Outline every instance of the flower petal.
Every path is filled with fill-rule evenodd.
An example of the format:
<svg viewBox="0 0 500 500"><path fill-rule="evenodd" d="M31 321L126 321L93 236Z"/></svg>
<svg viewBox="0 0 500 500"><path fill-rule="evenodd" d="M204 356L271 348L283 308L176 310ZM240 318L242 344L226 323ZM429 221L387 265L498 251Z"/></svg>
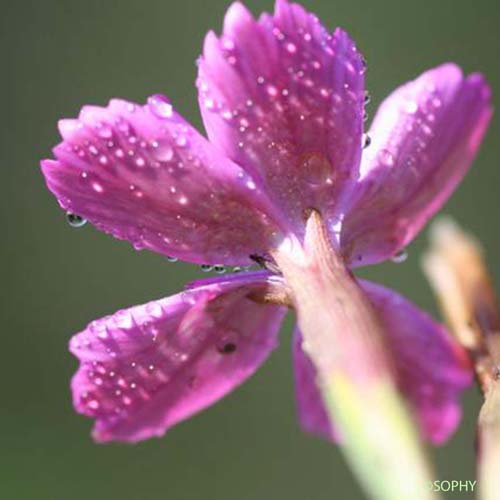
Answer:
<svg viewBox="0 0 500 500"><path fill-rule="evenodd" d="M415 412L425 438L434 443L438 444L447 440L457 427L461 416L460 398L462 391L472 383L473 373L467 353L446 331L443 326L436 322L432 318L396 292L377 284L362 280L360 284L369 296L382 320L388 336L388 348L392 351L398 378L398 385L409 401Z"/></svg>
<svg viewBox="0 0 500 500"><path fill-rule="evenodd" d="M414 238L429 218L443 205L467 171L478 149L492 113L489 86L481 75L475 73L465 78L457 65L445 64L424 74L393 92L380 106L369 133L372 140L371 145L364 151L361 166L361 181L351 194L351 206L343 223L342 244L354 265L364 265L384 260L397 253Z"/></svg>
<svg viewBox="0 0 500 500"><path fill-rule="evenodd" d="M447 440L457 427L461 416L460 395L472 382L472 370L465 351L449 337L444 328L407 300L393 291L376 284L364 280L359 282L370 298L380 317L387 335L387 347L394 362L398 386L414 413L424 438L435 444L440 444ZM315 369L302 351L300 333L295 336L294 353L297 387L297 395L300 421L305 430L324 437L338 438L329 422L319 392L315 386Z"/></svg>
<svg viewBox="0 0 500 500"><path fill-rule="evenodd" d="M339 437L330 422L318 388L316 370L311 361L302 348L303 339L300 330L296 326L293 337L292 346L294 369L295 391L296 398L297 410L299 422L304 431L317 435L320 437L334 441L338 441Z"/></svg>
<svg viewBox="0 0 500 500"><path fill-rule="evenodd" d="M300 232L303 228L303 211L312 207L318 209L329 219L334 219L335 199L347 180L357 177L361 146L364 93L364 61L347 34L338 28L331 37L315 16L306 12L301 6L278 0L274 15L263 14L257 22L240 2L233 3L225 17L223 35L219 40L213 32L207 35L199 68L198 88L201 111L210 140L222 148L233 160L261 178Z"/></svg>
<svg viewBox="0 0 500 500"><path fill-rule="evenodd" d="M145 248L198 263L212 263L239 264L248 263L250 254L264 252L279 235L272 208L256 182L238 166L226 158L179 116L164 97L157 95L150 98L147 105L141 106L118 100L112 100L107 108L83 107L78 120L61 120L60 128L64 141L53 150L58 161L46 160L41 164L49 189L54 193L62 207L87 219L99 228L121 239L127 239L138 249Z"/></svg>
<svg viewBox="0 0 500 500"><path fill-rule="evenodd" d="M278 331L286 309L278 306L263 305L251 300L248 295L267 287L267 279L260 274L246 273L244 277L234 280L219 279L170 297L127 309L93 322L82 332L74 336L70 343L70 350L80 359L80 367L72 382L74 406L78 412L96 419L93 435L97 441L104 442L115 440L133 442L164 434L171 426L212 404L236 387L253 374L277 344Z"/></svg>

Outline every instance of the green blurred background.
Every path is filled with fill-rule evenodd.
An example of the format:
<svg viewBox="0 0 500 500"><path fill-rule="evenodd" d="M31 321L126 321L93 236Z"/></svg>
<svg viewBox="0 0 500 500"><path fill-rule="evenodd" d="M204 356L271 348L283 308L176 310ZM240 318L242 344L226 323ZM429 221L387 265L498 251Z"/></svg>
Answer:
<svg viewBox="0 0 500 500"><path fill-rule="evenodd" d="M77 365L65 348L70 335L92 319L124 307L177 292L185 282L202 275L197 267L181 263L169 264L163 257L131 248L87 226L77 231L69 227L51 195L47 192L38 167L39 159L49 155L51 146L57 142L56 121L62 116L73 117L84 103L105 104L113 95L143 102L148 95L164 91L183 114L200 127L194 84L195 63L206 30L220 28L227 1L105 0L70 1L46 0L38 2L3 2L0 17L1 80L4 117L0 153L2 173L1 216L2 227L0 308L2 321L0 431L0 499L95 500L207 499L228 500L284 499L289 500L356 499L363 498L336 447L301 433L295 420L289 340L291 320L282 333L282 346L250 382L210 409L170 431L164 438L135 445L94 445L89 436L90 422L72 412L68 382ZM389 90L429 67L453 59L469 71L480 70L487 75L496 94L500 93L499 40L500 4L497 0L418 0L304 0L307 8L317 13L329 27L342 26L354 36L369 62L368 87L373 97L370 113ZM495 118L476 164L445 209L483 240L498 279L496 256L500 253L500 238L498 234L499 140L499 121ZM461 429L447 446L431 451L438 463L439 479L474 479L473 439L479 397L474 389L467 394L465 417ZM419 270L419 259L426 242L424 234L409 248L409 259L403 264L385 264L363 274L396 288L427 309L437 313L431 293ZM272 0L246 2L255 13L272 9Z"/></svg>

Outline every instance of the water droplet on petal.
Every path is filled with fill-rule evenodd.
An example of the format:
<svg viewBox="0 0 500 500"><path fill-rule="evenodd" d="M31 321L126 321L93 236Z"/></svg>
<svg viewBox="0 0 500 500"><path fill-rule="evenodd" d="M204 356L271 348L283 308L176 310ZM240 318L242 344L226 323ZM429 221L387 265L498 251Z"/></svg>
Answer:
<svg viewBox="0 0 500 500"><path fill-rule="evenodd" d="M100 406L98 401L94 399L90 400L89 400L87 404L88 408L92 410L97 410L99 407Z"/></svg>
<svg viewBox="0 0 500 500"><path fill-rule="evenodd" d="M389 151L385 149L383 149L379 152L378 156L379 160L382 164L387 166L390 167L394 166L395 162L394 155Z"/></svg>
<svg viewBox="0 0 500 500"><path fill-rule="evenodd" d="M363 133L363 148L366 148L370 146L371 142L371 136L370 138L369 134L365 133L364 135Z"/></svg>
<svg viewBox="0 0 500 500"><path fill-rule="evenodd" d="M186 137L181 135L177 138L176 143L179 147L183 147L187 145L187 139Z"/></svg>
<svg viewBox="0 0 500 500"><path fill-rule="evenodd" d="M171 256L166 256L167 261L173 263L177 262L179 258Z"/></svg>
<svg viewBox="0 0 500 500"><path fill-rule="evenodd" d="M82 227L83 226L87 223L87 220L78 215L71 212L67 212L66 215L66 219L68 223L71 227L78 228Z"/></svg>
<svg viewBox="0 0 500 500"><path fill-rule="evenodd" d="M148 98L148 106L152 113L158 117L164 119L173 117L173 108L166 96L160 94L156 94Z"/></svg>
<svg viewBox="0 0 500 500"><path fill-rule="evenodd" d="M103 123L100 123L98 127L98 132L97 130L98 135L102 138L107 139L111 138L113 134L112 129L107 125Z"/></svg>
<svg viewBox="0 0 500 500"><path fill-rule="evenodd" d="M272 97L276 97L278 94L278 89L273 85L268 85L267 88L267 93Z"/></svg>
<svg viewBox="0 0 500 500"><path fill-rule="evenodd" d="M163 144L157 146L154 151L153 154L156 159L161 162L168 162L172 160L174 155L174 151L172 147L167 144Z"/></svg>
<svg viewBox="0 0 500 500"><path fill-rule="evenodd" d="M434 97L431 102L433 107L436 108L437 108L441 107L442 103L442 102L439 97Z"/></svg>
<svg viewBox="0 0 500 500"><path fill-rule="evenodd" d="M92 182L92 188L98 193L103 193L104 190L101 184L97 182Z"/></svg>
<svg viewBox="0 0 500 500"><path fill-rule="evenodd" d="M406 250L404 249L399 251L391 257L391 261L395 263L401 263L407 260L408 256L408 254Z"/></svg>
<svg viewBox="0 0 500 500"><path fill-rule="evenodd" d="M202 271L207 273L212 271L213 270L213 266L208 264L203 264L200 266Z"/></svg>
<svg viewBox="0 0 500 500"><path fill-rule="evenodd" d="M318 186L327 182L333 174L332 166L326 157L320 153L313 153L308 155L303 159L302 164L304 178L309 184Z"/></svg>
<svg viewBox="0 0 500 500"><path fill-rule="evenodd" d="M404 109L407 113L412 114L416 113L418 109L418 105L417 102L413 101L407 101L404 106Z"/></svg>

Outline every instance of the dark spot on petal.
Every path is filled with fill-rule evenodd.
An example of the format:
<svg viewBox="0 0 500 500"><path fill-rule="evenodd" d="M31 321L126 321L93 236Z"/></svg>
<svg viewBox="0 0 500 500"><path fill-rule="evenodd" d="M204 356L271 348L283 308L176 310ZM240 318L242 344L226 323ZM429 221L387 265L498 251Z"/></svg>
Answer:
<svg viewBox="0 0 500 500"><path fill-rule="evenodd" d="M217 347L218 352L220 352L222 354L230 354L236 351L237 347L235 343L229 342L224 344L221 346Z"/></svg>

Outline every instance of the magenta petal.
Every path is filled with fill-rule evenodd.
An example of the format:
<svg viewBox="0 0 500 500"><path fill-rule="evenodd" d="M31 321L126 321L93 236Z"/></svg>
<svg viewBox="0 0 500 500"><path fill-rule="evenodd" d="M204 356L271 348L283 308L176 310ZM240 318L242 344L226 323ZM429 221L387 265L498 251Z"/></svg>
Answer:
<svg viewBox="0 0 500 500"><path fill-rule="evenodd" d="M279 235L272 208L256 182L238 166L226 158L177 114L165 98L157 95L150 98L148 105L140 106L120 100L112 100L107 108L83 107L78 120L61 120L60 129L64 141L53 150L57 160L42 161L42 168L49 188L56 196L62 207L87 219L99 228L121 239L129 240L137 249L144 248L198 263L214 263L237 264L248 263L249 254L264 252Z"/></svg>
<svg viewBox="0 0 500 500"><path fill-rule="evenodd" d="M225 17L223 35L219 38L212 32L207 35L199 68L198 88L201 111L210 140L222 148L229 157L261 179L300 232L303 226L303 210L312 207L319 208L327 219L334 219L334 203L347 179L357 177L361 143L364 91L364 61L347 34L339 29L331 36L315 16L306 12L301 6L278 0L274 15L263 14L257 22L243 5L237 2L230 7Z"/></svg>
<svg viewBox="0 0 500 500"><path fill-rule="evenodd" d="M82 332L74 336L70 343L70 350L80 359L80 367L72 382L74 406L78 412L96 419L93 435L97 441L104 442L115 440L133 442L164 434L167 429L217 401L253 374L277 344L278 331L286 309L282 307L258 304L246 296L266 286L266 277L248 272L243 279L226 281L222 279L170 297L127 309L93 322Z"/></svg>
<svg viewBox="0 0 500 500"><path fill-rule="evenodd" d="M387 346L392 354L397 373L398 386L407 399L420 426L423 436L436 445L446 441L455 430L461 417L461 406L460 401L461 393L472 383L473 373L467 354L451 337L440 324L399 294L382 286L364 280L359 282L369 296L381 318L387 335Z"/></svg>
<svg viewBox="0 0 500 500"><path fill-rule="evenodd" d="M294 332L292 347L294 367L295 390L298 418L301 426L305 431L330 440L338 441L339 437L331 425L318 388L316 371L312 363L302 348L302 335L297 326Z"/></svg>
<svg viewBox="0 0 500 500"><path fill-rule="evenodd" d="M461 416L460 396L463 390L472 383L472 370L466 354L459 345L454 343L442 327L414 305L393 291L376 284L360 280L360 284L370 298L379 314L387 335L386 346L396 369L397 384L412 410L424 438L433 443L440 444L447 440L457 427ZM329 421L317 386L315 369L301 348L301 335L297 330L294 339L294 348L295 374L299 419L304 429L317 435L338 441L339 438Z"/></svg>
<svg viewBox="0 0 500 500"><path fill-rule="evenodd" d="M489 86L481 75L475 73L465 78L457 65L445 64L424 74L393 92L380 106L369 133L372 141L370 146L364 151L361 166L361 180L351 197L351 207L344 221L342 244L354 265L363 265L384 260L395 254L411 241L430 217L443 205L467 171L477 151L492 114Z"/></svg>

